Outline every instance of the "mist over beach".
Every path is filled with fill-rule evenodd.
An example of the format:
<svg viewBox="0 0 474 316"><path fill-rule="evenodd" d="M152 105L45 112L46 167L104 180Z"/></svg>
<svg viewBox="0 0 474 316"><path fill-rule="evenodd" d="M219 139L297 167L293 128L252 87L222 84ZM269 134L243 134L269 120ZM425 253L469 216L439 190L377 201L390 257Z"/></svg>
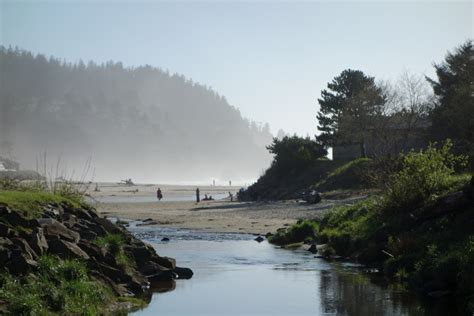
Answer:
<svg viewBox="0 0 474 316"><path fill-rule="evenodd" d="M473 1L281 1L277 0L181 1L0 0L0 315L130 315L283 316L330 315L451 316L474 315L474 52Z"/></svg>

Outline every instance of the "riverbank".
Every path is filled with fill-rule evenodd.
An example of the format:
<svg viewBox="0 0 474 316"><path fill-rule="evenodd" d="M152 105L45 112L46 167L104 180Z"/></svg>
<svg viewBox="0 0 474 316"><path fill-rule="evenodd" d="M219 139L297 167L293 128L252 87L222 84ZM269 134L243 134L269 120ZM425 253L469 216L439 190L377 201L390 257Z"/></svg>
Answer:
<svg viewBox="0 0 474 316"><path fill-rule="evenodd" d="M474 237L473 220L472 216L474 209L474 176L468 183L461 177L460 185L451 185L451 189L436 196L411 209L391 208L392 202L389 195L374 197L347 207L335 208L328 212L319 220L306 220L281 230L269 238L270 242L278 245L295 247L308 243L317 255L330 259L341 259L353 261L375 268L393 282L402 283L425 298L436 301L441 298L451 302L460 315L474 312Z"/></svg>
<svg viewBox="0 0 474 316"><path fill-rule="evenodd" d="M190 269L177 267L174 259L157 255L153 248L136 238L123 227L114 224L98 215L96 211L81 200L43 191L28 190L22 186L21 190L0 190L0 314L5 313L15 315L46 314L50 315L61 314L112 314L129 310L147 304L155 287L162 291L165 283L166 288L173 288L174 279L189 279L193 274Z"/></svg>

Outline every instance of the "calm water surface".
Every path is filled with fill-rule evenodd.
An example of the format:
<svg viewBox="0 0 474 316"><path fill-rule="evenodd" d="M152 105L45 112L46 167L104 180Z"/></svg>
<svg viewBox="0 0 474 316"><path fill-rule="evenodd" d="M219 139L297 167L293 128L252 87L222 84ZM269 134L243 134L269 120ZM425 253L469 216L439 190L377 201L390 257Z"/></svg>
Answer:
<svg viewBox="0 0 474 316"><path fill-rule="evenodd" d="M191 280L177 280L175 290L168 292L154 294L148 307L132 314L136 316L153 315L424 315L447 315L445 306L433 306L426 313L416 298L402 290L374 283L362 267L347 263L329 263L308 252L300 250L294 251L286 250L273 246L266 242L258 243L253 240L254 236L241 234L222 234L159 228L155 229L132 227L131 230L139 237L153 244L159 254L176 258L179 266L189 267L195 272ZM161 237L170 237L171 242L161 242Z"/></svg>

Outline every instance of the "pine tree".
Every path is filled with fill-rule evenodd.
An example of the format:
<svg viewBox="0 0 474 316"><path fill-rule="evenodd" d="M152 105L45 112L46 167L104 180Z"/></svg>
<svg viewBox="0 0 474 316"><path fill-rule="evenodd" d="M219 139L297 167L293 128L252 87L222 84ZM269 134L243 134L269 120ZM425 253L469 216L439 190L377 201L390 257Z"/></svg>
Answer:
<svg viewBox="0 0 474 316"><path fill-rule="evenodd" d="M437 99L436 105L431 115L432 125L432 134L434 139L441 140L448 138L452 139L458 152L468 153L474 157L474 50L472 41L469 40L454 51L454 52L447 55L443 63L435 65L436 72L438 79L437 81L427 78L432 86Z"/></svg>
<svg viewBox="0 0 474 316"><path fill-rule="evenodd" d="M378 109L385 101L380 88L377 87L373 77L365 75L362 71L348 69L343 71L340 75L336 77L327 85L328 89L321 92L321 97L318 101L320 106L320 109L317 115L318 123L318 129L322 133L316 137L326 148L337 145L348 144L359 144L361 149L361 156L366 157L364 140L366 129L370 124L371 120L376 114Z"/></svg>

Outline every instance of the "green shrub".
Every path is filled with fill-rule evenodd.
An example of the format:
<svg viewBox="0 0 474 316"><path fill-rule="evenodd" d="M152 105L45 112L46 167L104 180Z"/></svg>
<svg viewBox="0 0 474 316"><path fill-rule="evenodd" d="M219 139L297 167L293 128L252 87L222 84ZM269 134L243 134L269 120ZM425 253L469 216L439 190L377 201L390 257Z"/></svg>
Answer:
<svg viewBox="0 0 474 316"><path fill-rule="evenodd" d="M125 241L123 236L118 234L108 234L107 236L98 238L96 241L96 244L102 247L104 247L111 253L115 256L119 254L122 250L122 246L124 245Z"/></svg>
<svg viewBox="0 0 474 316"><path fill-rule="evenodd" d="M107 236L99 238L95 242L96 244L107 249L115 258L116 261L119 266L126 271L130 270L131 266L135 263L127 256L123 250L123 245L125 244L125 240L123 236L118 234L108 234Z"/></svg>
<svg viewBox="0 0 474 316"><path fill-rule="evenodd" d="M412 151L406 155L402 156L402 169L391 177L386 191L384 195L385 210L389 212L412 210L423 205L427 201L434 196L437 195L450 188L452 181L451 177L454 173L457 165L466 166L466 157L451 154L452 142L447 140L441 148L436 148L434 144L429 146L426 150L418 152Z"/></svg>
<svg viewBox="0 0 474 316"><path fill-rule="evenodd" d="M287 245L307 241L311 241L315 239L318 228L318 224L314 221L310 220L299 220L297 223L291 226L287 229L282 229L278 230L276 234L270 237L269 238L269 242L279 245Z"/></svg>

